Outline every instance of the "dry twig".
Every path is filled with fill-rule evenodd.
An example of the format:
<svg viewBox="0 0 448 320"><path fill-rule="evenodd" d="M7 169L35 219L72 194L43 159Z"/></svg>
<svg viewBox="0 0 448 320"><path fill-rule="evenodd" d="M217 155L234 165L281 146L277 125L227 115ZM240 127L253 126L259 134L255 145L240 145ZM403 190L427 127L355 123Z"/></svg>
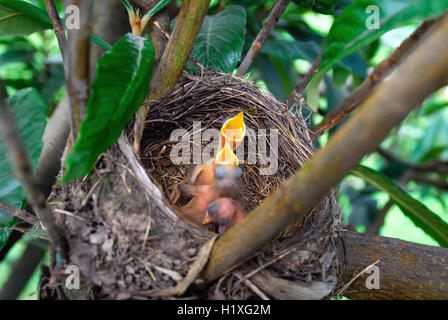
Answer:
<svg viewBox="0 0 448 320"><path fill-rule="evenodd" d="M236 74L239 77L243 77L247 71L257 55L265 41L275 26L288 5L290 0L276 0L272 7L271 12L267 18L265 23L253 42L249 50L240 65Z"/></svg>

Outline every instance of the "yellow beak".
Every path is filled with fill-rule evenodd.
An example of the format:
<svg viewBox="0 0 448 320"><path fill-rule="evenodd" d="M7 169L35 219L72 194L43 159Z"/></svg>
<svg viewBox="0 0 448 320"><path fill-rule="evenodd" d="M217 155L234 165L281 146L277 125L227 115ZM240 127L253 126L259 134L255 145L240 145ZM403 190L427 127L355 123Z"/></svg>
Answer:
<svg viewBox="0 0 448 320"><path fill-rule="evenodd" d="M239 143L243 140L245 135L246 129L244 121L244 114L245 113L241 112L234 117L226 121L223 125L220 131L222 137L225 142L229 143L232 150L235 150Z"/></svg>
<svg viewBox="0 0 448 320"><path fill-rule="evenodd" d="M223 148L219 151L216 157L216 164L221 165L239 166L238 165L238 159L236 155L233 151L228 142L225 142L225 144Z"/></svg>

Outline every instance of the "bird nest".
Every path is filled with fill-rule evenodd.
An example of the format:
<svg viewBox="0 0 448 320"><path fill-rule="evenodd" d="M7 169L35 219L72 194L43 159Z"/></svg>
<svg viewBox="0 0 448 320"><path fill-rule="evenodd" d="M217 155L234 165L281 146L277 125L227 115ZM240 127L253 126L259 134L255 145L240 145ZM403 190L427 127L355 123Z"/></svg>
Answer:
<svg viewBox="0 0 448 320"><path fill-rule="evenodd" d="M247 134L240 151L243 184L241 193L245 210L249 212L280 187L313 155L312 141L301 112L293 113L282 103L249 81L224 74L206 73L199 76L185 74L171 94L158 101L151 101L141 145L141 153L138 159L132 150L133 132L131 123L116 145L102 155L98 160L93 173L83 179L55 187L50 198L62 230L68 241L70 249L70 263L79 267L89 298L137 299L184 297L219 299L263 299L268 297L280 299L321 299L329 296L336 287L340 270L336 248L341 226L341 214L332 192L320 200L304 219L290 226L246 263L212 283L203 284L201 272L206 263L216 235L179 218L174 207L166 200L176 185L192 172L195 163L173 164L171 152L178 141L173 141L172 132L182 128L191 138L191 149L196 148L194 136L211 128L219 129L225 120L243 110L247 128L253 132L254 141ZM260 161L260 149L251 147L251 143L259 140L266 132L267 161ZM200 140L199 150L203 150L208 141ZM62 275L66 266L57 266ZM276 132L272 137L270 131Z"/></svg>

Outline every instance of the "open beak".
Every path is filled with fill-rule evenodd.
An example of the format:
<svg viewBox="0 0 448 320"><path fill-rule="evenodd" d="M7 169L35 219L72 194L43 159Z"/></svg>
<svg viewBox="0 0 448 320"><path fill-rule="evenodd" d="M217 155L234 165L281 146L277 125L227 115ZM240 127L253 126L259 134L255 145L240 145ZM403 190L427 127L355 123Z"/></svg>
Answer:
<svg viewBox="0 0 448 320"><path fill-rule="evenodd" d="M216 157L216 164L221 165L238 166L239 161L236 155L232 150L232 149L229 144L229 143L226 142L223 147L218 153Z"/></svg>
<svg viewBox="0 0 448 320"><path fill-rule="evenodd" d="M215 222L212 217L208 214L208 213L207 211L206 214L202 222L202 224L210 224Z"/></svg>
<svg viewBox="0 0 448 320"><path fill-rule="evenodd" d="M234 117L226 121L223 125L220 131L221 136L221 140L222 146L226 141L230 145L232 150L235 150L239 144L243 141L245 135L246 129L244 121L244 114L245 113L241 112Z"/></svg>

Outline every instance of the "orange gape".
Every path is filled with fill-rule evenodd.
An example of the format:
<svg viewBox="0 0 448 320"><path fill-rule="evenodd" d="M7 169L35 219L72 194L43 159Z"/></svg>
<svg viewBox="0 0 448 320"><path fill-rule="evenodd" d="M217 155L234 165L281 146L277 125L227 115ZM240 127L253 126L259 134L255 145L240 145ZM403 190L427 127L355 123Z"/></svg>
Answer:
<svg viewBox="0 0 448 320"><path fill-rule="evenodd" d="M180 192L193 196L193 197L187 205L178 209L181 216L189 220L199 226L206 224L215 223L218 227L220 233L228 230L243 218L245 213L242 207L236 200L240 198L241 180L242 171L238 166L239 161L234 151L244 138L245 132L244 115L241 111L239 114L225 122L220 131L220 145L215 159L210 160L195 167L187 183L177 185L178 190L175 190L171 197L171 201L174 205L180 197Z"/></svg>
<svg viewBox="0 0 448 320"><path fill-rule="evenodd" d="M220 149L224 149L226 142L232 151L236 149L243 140L245 135L246 129L244 121L244 115L242 111L234 117L226 121L223 125L220 131Z"/></svg>

